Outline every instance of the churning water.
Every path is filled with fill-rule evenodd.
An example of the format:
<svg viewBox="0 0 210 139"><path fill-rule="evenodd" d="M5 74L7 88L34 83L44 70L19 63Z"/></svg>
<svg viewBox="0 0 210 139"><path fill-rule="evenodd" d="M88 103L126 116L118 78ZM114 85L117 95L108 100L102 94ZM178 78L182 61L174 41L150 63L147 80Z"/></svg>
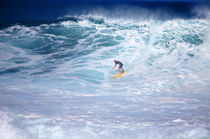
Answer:
<svg viewBox="0 0 210 139"><path fill-rule="evenodd" d="M207 18L200 18L186 19L180 18L164 20L160 20L153 18L149 19L111 18L104 16L90 15L73 16L67 20L52 23L33 26L15 25L0 30L0 105L1 109L0 116L0 139L24 139L28 138L37 139L62 139L66 138L79 139L148 139L205 139L210 138L210 71L209 22ZM120 60L128 72L120 78L111 78L117 72L117 68L113 71L114 59Z"/></svg>

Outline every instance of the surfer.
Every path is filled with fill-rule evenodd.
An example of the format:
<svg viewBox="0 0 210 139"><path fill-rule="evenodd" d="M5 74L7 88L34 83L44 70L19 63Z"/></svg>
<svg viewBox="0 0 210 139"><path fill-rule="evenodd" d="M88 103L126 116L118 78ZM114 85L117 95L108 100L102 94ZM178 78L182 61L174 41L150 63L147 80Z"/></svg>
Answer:
<svg viewBox="0 0 210 139"><path fill-rule="evenodd" d="M115 60L114 61L115 65L114 66L112 69L114 69L118 63L119 66L118 71L120 72L118 73L123 73L124 71L125 70L121 67L123 67L123 63L119 61ZM122 71L123 72L120 71L121 69Z"/></svg>

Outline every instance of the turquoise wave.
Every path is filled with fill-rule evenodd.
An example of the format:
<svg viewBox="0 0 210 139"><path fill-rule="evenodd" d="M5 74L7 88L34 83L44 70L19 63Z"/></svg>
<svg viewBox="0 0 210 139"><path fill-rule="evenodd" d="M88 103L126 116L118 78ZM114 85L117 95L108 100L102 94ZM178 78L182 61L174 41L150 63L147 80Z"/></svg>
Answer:
<svg viewBox="0 0 210 139"><path fill-rule="evenodd" d="M172 139L177 138L209 138L209 107L210 89L209 85L210 77L209 28L209 19L176 19L162 20L152 19L148 20L136 19L112 18L89 15L83 15L72 18L75 20L68 20L33 26L16 25L0 30L0 104L1 108L0 115L2 138L95 138L99 139L108 138L157 138L161 139L168 138ZM128 71L124 76L117 78L111 77L119 71L111 69L114 65L113 59L120 60L124 64L123 68Z"/></svg>
<svg viewBox="0 0 210 139"><path fill-rule="evenodd" d="M190 61L195 61L204 66L201 61L202 55L201 51L207 33L208 21L200 19L183 20L185 19L175 19L166 21L150 20L143 20L137 21L133 20L129 20L122 22L122 19L111 19L103 17L85 16L81 16L68 21L63 21L56 23L28 27L19 25L12 26L2 30L0 39L1 47L1 54L0 75L8 80L17 76L24 76L32 79L31 83L38 77L50 76L51 81L47 83L54 85L59 78L57 85L68 84L72 84L71 78L75 77L86 82L96 84L104 82L108 82L109 78L114 72L109 69L113 64L113 59L120 59L124 64L126 69L131 70L126 78L132 77L137 75L142 76L150 73L149 70L157 70L158 74L162 70L173 72L171 76L182 76L184 70L200 70L201 67L185 69L186 65L190 65ZM62 80L64 77L69 79ZM22 79L25 81L28 79Z"/></svg>

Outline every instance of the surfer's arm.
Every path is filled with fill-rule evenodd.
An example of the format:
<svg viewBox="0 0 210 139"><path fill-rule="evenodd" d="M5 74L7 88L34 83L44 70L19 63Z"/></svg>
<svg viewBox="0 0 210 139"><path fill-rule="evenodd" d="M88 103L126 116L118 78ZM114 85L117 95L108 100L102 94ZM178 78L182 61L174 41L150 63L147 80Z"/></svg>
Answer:
<svg viewBox="0 0 210 139"><path fill-rule="evenodd" d="M114 69L116 66L116 64L115 64L112 69Z"/></svg>

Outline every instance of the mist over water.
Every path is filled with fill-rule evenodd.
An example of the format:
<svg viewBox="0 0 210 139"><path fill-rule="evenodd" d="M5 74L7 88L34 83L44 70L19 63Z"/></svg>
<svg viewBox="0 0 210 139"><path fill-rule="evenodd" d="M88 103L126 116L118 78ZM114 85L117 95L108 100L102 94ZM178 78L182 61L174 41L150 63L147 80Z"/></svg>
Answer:
<svg viewBox="0 0 210 139"><path fill-rule="evenodd" d="M50 139L76 138L83 139L107 139L150 138L165 139L197 139L210 137L210 101L210 89L209 82L210 78L209 27L209 9L191 9L196 16L189 17L185 16L170 15L160 10L154 13L147 9L126 6L110 10L100 7L95 8L86 14L72 15L71 10L58 18L53 22L35 25L16 24L0 30L0 123L1 138L10 139L37 138ZM114 59L122 61L124 65L124 69L129 71L123 76L118 78L111 78L117 72L117 68L113 71Z"/></svg>

